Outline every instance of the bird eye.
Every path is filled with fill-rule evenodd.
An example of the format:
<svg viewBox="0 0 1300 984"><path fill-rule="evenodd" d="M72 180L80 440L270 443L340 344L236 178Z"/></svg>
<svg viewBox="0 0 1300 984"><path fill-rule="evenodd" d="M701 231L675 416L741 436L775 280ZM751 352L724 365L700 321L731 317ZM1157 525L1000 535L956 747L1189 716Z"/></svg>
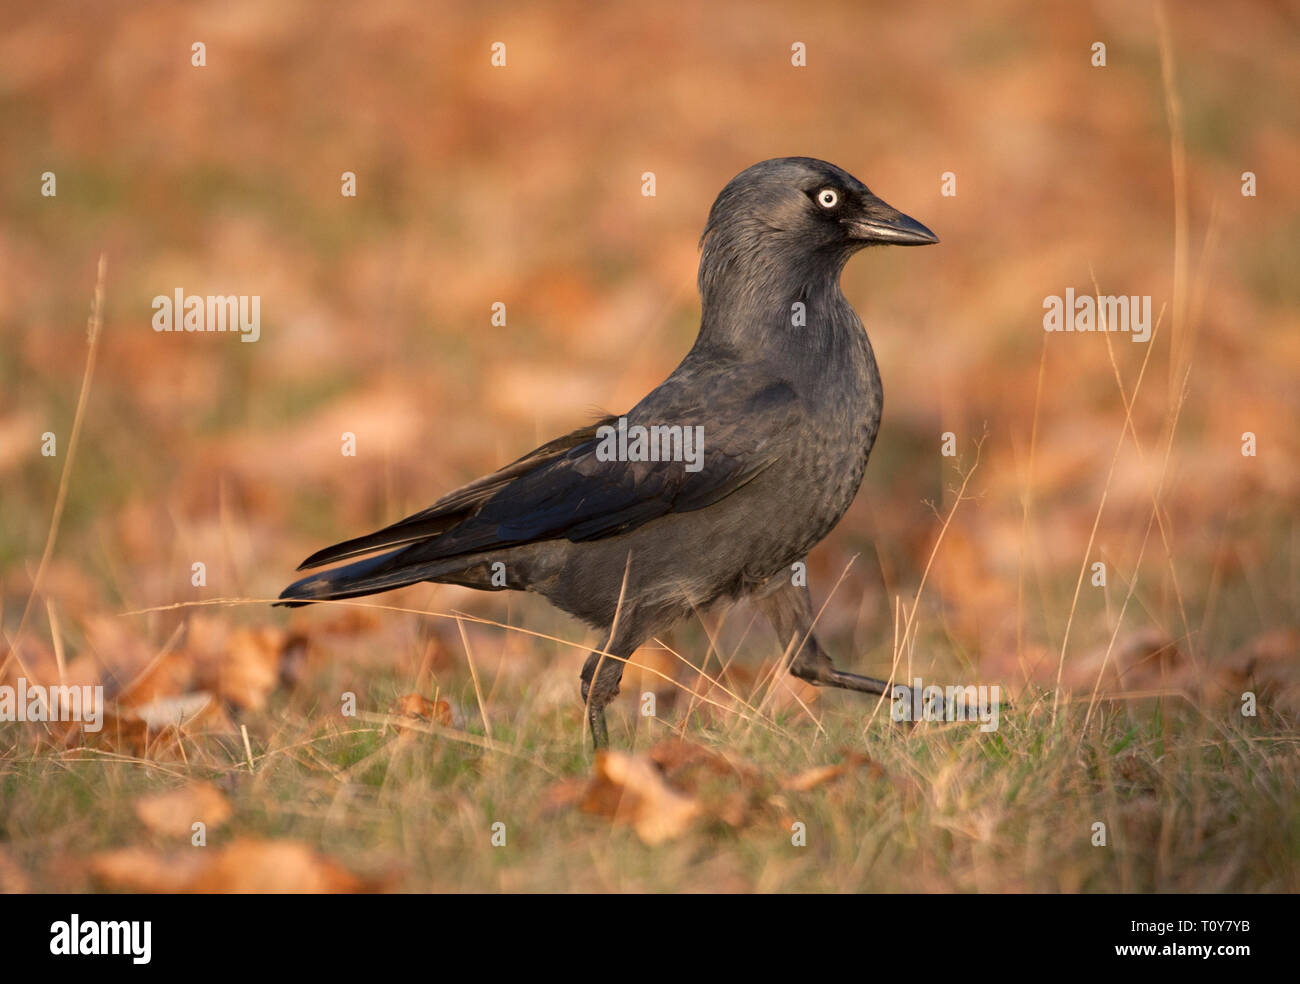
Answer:
<svg viewBox="0 0 1300 984"><path fill-rule="evenodd" d="M835 207L838 203L839 197L836 191L831 188L823 188L817 195L817 201L823 207L829 209Z"/></svg>

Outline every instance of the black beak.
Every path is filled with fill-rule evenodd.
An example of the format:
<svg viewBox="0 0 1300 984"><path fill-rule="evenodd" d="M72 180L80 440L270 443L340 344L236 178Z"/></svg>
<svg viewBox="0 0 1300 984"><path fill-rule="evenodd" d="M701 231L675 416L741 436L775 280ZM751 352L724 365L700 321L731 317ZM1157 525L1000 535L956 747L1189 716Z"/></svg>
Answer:
<svg viewBox="0 0 1300 984"><path fill-rule="evenodd" d="M856 240L865 244L875 244L909 246L925 245L938 243L939 239L931 230L913 218L902 213L873 195L864 202L859 216L848 223L850 235Z"/></svg>

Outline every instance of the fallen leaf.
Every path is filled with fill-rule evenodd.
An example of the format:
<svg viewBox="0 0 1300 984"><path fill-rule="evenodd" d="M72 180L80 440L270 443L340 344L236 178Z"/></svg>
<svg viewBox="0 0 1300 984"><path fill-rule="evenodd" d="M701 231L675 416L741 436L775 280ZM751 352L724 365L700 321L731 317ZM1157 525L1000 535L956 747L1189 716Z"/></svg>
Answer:
<svg viewBox="0 0 1300 984"><path fill-rule="evenodd" d="M219 827L232 815L232 809L225 797L215 786L207 782L196 782L173 790L141 797L134 805L135 812L143 824L154 833L170 837L190 837L193 822L202 821L210 831Z"/></svg>
<svg viewBox="0 0 1300 984"><path fill-rule="evenodd" d="M756 783L761 779L758 769L727 752L721 752L676 737L664 739L648 749L647 755L663 772L665 776L684 789L693 790L694 785L708 776L721 777L733 777L745 783Z"/></svg>
<svg viewBox="0 0 1300 984"><path fill-rule="evenodd" d="M116 693L118 703L124 706L137 706L161 699L177 697L195 689L195 670L193 662L188 654L176 651L159 653L138 671L133 671L128 677L122 669L115 670L105 693L111 697Z"/></svg>
<svg viewBox="0 0 1300 984"><path fill-rule="evenodd" d="M581 808L586 812L612 817L616 823L630 824L645 844L656 845L679 836L687 830L701 812L698 801L670 787L652 760L615 751L601 751L596 755L595 774L584 795Z"/></svg>
<svg viewBox="0 0 1300 984"><path fill-rule="evenodd" d="M283 629L267 626L230 628L223 620L206 616L194 616L188 627L186 648L194 661L198 686L212 691L236 707L253 710L263 709L270 694L280 682L282 661L290 637Z"/></svg>
<svg viewBox="0 0 1300 984"><path fill-rule="evenodd" d="M416 693L411 693L397 697L389 707L389 714L395 716L394 726L403 731L402 719L412 722L427 723L447 728L454 727L454 716L452 706L445 700L431 701Z"/></svg>
<svg viewBox="0 0 1300 984"><path fill-rule="evenodd" d="M187 852L165 854L142 847L130 847L95 854L90 860L91 874L108 888L134 892L173 894L190 890L189 886L208 862L200 852L207 849L192 848Z"/></svg>
<svg viewBox="0 0 1300 984"><path fill-rule="evenodd" d="M865 765L869 768L873 778L884 778L885 770L863 753L851 751L838 763L813 767L787 779L782 784L782 788L789 791L804 792L826 783L836 781L852 770Z"/></svg>
<svg viewBox="0 0 1300 984"><path fill-rule="evenodd" d="M1182 653L1171 639L1157 628L1147 626L1138 628L1097 649L1067 666L1064 679L1070 686L1089 692L1100 678L1100 689L1104 692L1127 692L1153 690L1174 690L1184 687L1188 682L1183 669L1185 661Z"/></svg>
<svg viewBox="0 0 1300 984"><path fill-rule="evenodd" d="M241 627L232 633L227 643L223 660L218 664L213 684L217 693L235 706L246 709L258 710L265 706L268 697L279 683L281 663L287 637L285 631L272 627Z"/></svg>
<svg viewBox="0 0 1300 984"><path fill-rule="evenodd" d="M582 801L589 785L589 780L581 778L570 778L558 781L549 787L542 796L539 806L541 813L547 814L579 805Z"/></svg>
<svg viewBox="0 0 1300 984"><path fill-rule="evenodd" d="M667 776L694 765L702 765L715 774L724 775L734 771L731 763L720 754L699 744L673 737L662 740L650 748L646 754Z"/></svg>
<svg viewBox="0 0 1300 984"><path fill-rule="evenodd" d="M1246 690L1254 692L1261 707L1276 708L1296 713L1300 708L1300 632L1290 627L1268 631L1256 636L1229 657L1218 670L1214 685L1206 688L1215 697L1225 696L1229 703L1238 704Z"/></svg>
<svg viewBox="0 0 1300 984"><path fill-rule="evenodd" d="M383 888L377 883L364 881L301 842L285 840L239 839L222 848L193 848L183 851L158 852L137 846L94 854L89 865L94 876L107 888L149 893L253 894L311 894L374 891Z"/></svg>
<svg viewBox="0 0 1300 984"><path fill-rule="evenodd" d="M6 849L0 846L0 894L23 894L30 891L30 884L24 872Z"/></svg>
<svg viewBox="0 0 1300 984"><path fill-rule="evenodd" d="M302 680L310 650L310 643L307 635L295 633L288 636L283 645L280 657L279 675L281 684L292 689Z"/></svg>
<svg viewBox="0 0 1300 984"><path fill-rule="evenodd" d="M181 728L192 722L213 703L212 695L204 691L171 697L162 697L131 707L120 707L117 716L127 721L142 722L150 731L159 731L168 727Z"/></svg>
<svg viewBox="0 0 1300 984"><path fill-rule="evenodd" d="M220 850L189 885L187 891L207 894L212 893L256 894L273 893L315 894L359 892L367 890L366 884L333 861L318 854L305 844L286 840L241 839Z"/></svg>
<svg viewBox="0 0 1300 984"><path fill-rule="evenodd" d="M163 755L185 757L180 745L180 737L201 732L230 734L237 731L221 704L210 693L198 692L158 698L135 706L118 704L105 710L102 729L96 733L86 733L86 741L102 747L114 748L134 754L148 754L151 758Z"/></svg>

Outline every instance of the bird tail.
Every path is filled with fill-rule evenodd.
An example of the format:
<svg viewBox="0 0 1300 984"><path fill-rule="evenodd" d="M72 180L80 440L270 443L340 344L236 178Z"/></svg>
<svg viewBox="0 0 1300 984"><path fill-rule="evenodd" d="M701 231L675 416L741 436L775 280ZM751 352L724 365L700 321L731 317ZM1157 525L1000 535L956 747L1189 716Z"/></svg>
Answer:
<svg viewBox="0 0 1300 984"><path fill-rule="evenodd" d="M445 558L421 563L401 562L400 556L408 551L403 548L305 577L289 585L281 594L276 606L297 607L317 601L338 600L369 595L414 584L463 570L466 565L466 557Z"/></svg>

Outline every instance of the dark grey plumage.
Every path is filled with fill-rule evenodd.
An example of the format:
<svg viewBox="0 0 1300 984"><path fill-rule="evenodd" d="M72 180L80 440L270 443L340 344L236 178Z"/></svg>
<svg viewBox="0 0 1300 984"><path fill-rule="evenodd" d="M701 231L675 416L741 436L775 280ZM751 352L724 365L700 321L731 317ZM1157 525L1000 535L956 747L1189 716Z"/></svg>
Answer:
<svg viewBox="0 0 1300 984"><path fill-rule="evenodd" d="M450 494L427 509L374 533L324 549L305 560L302 570L383 550L387 552L298 580L281 594L285 604L362 596L426 580L493 590L493 563L504 563L506 588L532 591L609 635L603 648L614 657L591 654L582 673L582 691L596 745L606 743L604 707L617 693L624 662L641 643L712 603L752 595L794 654L791 672L817 683L881 694L885 682L836 671L811 633L813 615L808 590L793 585L793 566L836 525L859 488L881 418L882 388L872 350L860 321L840 291L839 276L852 253L871 244L919 245L938 241L928 229L885 204L855 178L831 164L808 158L784 158L759 163L738 174L717 196L703 236L699 280L703 318L695 344L674 372L626 414L627 425L703 427L702 468L689 471L685 461L607 461L598 456L597 428L616 423L612 417L552 441L503 469Z"/></svg>

